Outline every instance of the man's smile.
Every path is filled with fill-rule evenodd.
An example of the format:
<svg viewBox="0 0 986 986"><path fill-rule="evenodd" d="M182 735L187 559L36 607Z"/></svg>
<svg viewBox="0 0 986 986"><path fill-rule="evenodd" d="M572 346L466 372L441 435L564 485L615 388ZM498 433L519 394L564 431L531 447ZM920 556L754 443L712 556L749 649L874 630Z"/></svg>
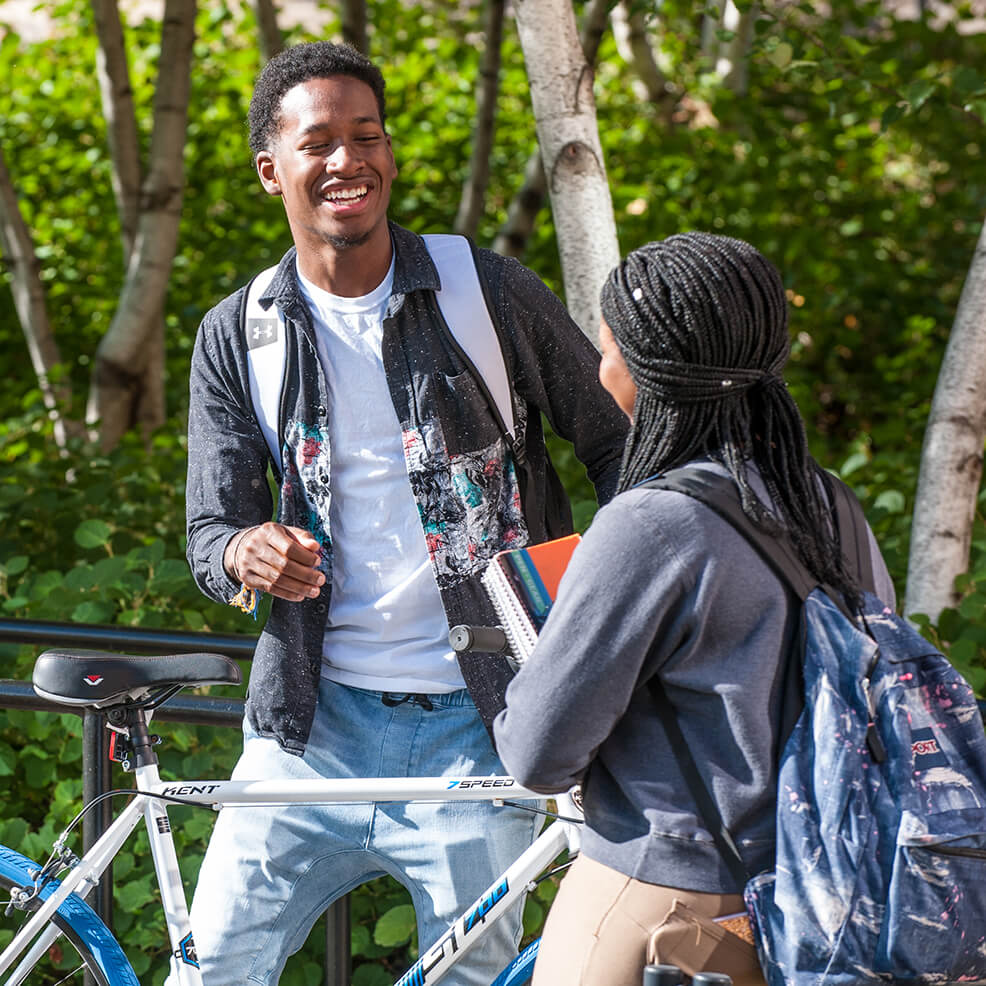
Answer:
<svg viewBox="0 0 986 986"><path fill-rule="evenodd" d="M323 198L331 202L361 200L366 197L369 191L369 186L365 183L357 186L347 187L332 187L323 192Z"/></svg>

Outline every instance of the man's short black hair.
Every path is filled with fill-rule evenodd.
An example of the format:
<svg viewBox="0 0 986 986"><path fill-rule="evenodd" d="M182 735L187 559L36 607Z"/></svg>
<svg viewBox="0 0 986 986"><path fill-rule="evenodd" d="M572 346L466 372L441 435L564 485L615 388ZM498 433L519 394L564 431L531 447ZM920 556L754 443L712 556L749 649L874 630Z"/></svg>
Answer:
<svg viewBox="0 0 986 986"><path fill-rule="evenodd" d="M262 150L270 150L278 135L282 101L287 92L296 86L309 80L341 75L355 78L365 83L372 89L377 101L381 124L385 126L385 81L379 69L356 49L349 45L322 41L291 46L270 60L258 76L249 110L249 143L254 156Z"/></svg>

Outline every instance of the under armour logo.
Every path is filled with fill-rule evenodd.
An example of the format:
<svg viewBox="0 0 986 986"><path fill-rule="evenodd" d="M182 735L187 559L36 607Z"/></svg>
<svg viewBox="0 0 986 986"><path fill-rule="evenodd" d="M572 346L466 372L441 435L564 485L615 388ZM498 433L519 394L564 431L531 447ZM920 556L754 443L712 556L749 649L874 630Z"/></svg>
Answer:
<svg viewBox="0 0 986 986"><path fill-rule="evenodd" d="M276 318L249 318L246 325L246 336L248 349L253 350L274 343L278 340L278 327L279 323Z"/></svg>

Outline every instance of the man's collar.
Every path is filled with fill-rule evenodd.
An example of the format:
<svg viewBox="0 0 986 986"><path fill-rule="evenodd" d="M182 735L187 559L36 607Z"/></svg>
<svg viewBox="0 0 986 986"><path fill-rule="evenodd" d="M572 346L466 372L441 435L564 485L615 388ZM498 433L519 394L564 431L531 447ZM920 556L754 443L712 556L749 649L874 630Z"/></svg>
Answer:
<svg viewBox="0 0 986 986"><path fill-rule="evenodd" d="M421 237L391 221L389 227L395 255L393 294L405 294L420 290L439 290L440 282L437 270ZM296 262L296 249L292 246L282 259L274 276L265 292L258 300L265 311L274 300L284 310L299 299L299 288L295 274Z"/></svg>
<svg viewBox="0 0 986 986"><path fill-rule="evenodd" d="M437 270L428 252L423 239L418 235L394 223L390 223L390 230L396 257L393 294L405 294L419 290L439 290L440 282Z"/></svg>

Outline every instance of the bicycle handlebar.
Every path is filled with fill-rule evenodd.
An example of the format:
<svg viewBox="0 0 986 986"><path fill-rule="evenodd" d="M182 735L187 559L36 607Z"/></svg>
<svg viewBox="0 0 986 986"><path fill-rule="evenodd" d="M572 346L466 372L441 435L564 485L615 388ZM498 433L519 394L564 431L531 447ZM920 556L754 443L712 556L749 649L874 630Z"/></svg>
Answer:
<svg viewBox="0 0 986 986"><path fill-rule="evenodd" d="M476 652L496 654L509 654L509 645L503 629L499 627L458 625L450 629L448 641L456 653Z"/></svg>

